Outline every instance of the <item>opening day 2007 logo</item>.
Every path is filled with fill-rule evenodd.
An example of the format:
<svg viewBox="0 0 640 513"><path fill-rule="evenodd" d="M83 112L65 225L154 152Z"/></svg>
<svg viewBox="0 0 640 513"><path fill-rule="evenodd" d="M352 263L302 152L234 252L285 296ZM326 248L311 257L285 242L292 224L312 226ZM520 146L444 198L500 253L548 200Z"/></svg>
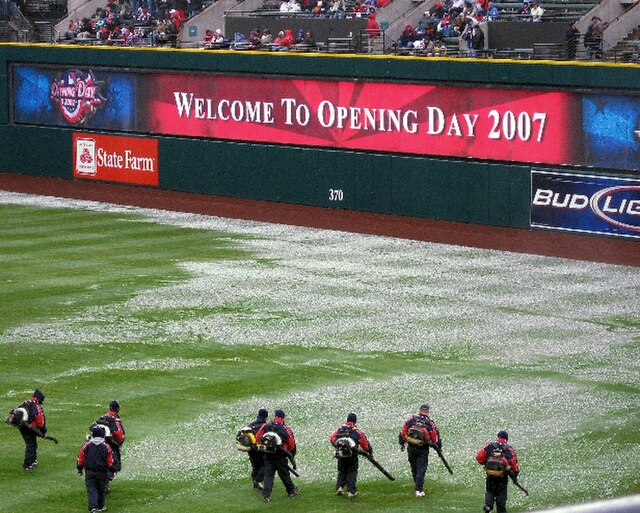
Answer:
<svg viewBox="0 0 640 513"><path fill-rule="evenodd" d="M50 85L50 99L59 109L64 118L71 124L83 124L103 106L107 100L101 93L102 82L97 81L91 69L85 73L76 69L65 71L61 78L56 78Z"/></svg>

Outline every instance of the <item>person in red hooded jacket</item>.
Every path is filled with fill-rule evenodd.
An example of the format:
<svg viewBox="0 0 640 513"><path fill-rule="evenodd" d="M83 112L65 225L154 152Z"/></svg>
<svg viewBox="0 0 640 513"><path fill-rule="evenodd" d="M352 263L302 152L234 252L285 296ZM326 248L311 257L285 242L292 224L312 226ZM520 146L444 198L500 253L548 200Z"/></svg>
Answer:
<svg viewBox="0 0 640 513"><path fill-rule="evenodd" d="M288 50L295 42L292 29L287 29L286 28L284 37L279 41L279 44L281 48L281 50Z"/></svg>
<svg viewBox="0 0 640 513"><path fill-rule="evenodd" d="M21 416L18 423L16 424L25 442L25 451L23 464L23 468L27 471L33 470L37 464L37 438L46 435L47 431L46 420L42 404L45 398L44 394L37 388L31 397L22 403L13 412Z"/></svg>
<svg viewBox="0 0 640 513"><path fill-rule="evenodd" d="M370 13L368 19L366 29L368 36L371 38L377 37L381 35L381 29L376 17L375 13Z"/></svg>
<svg viewBox="0 0 640 513"><path fill-rule="evenodd" d="M517 457L515 450L507 443L508 439L508 433L503 430L498 432L496 441L485 444L478 452L476 456L477 462L484 466L487 475L486 482L485 502L484 511L491 512L495 503L497 513L507 513L506 505L507 501L508 474L513 473L516 477L519 472Z"/></svg>
<svg viewBox="0 0 640 513"><path fill-rule="evenodd" d="M256 435L256 439L264 453L264 475L262 495L263 501L269 503L276 471L282 481L289 498L297 495L299 491L292 481L287 461L295 456L297 449L295 438L291 428L284 423L285 412L279 409L275 411L274 420L261 426Z"/></svg>

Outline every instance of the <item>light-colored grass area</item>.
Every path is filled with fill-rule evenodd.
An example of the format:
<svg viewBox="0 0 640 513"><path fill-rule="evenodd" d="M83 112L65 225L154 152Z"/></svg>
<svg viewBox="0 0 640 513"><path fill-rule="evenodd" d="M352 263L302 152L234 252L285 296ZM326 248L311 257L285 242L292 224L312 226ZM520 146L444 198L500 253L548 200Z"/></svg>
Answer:
<svg viewBox="0 0 640 513"><path fill-rule="evenodd" d="M427 509L433 513L481 511L484 479L474 453L500 429L507 428L521 461L522 479L532 492L528 498L515 489L510 490L510 512L640 492L640 272L635 268L167 212L0 192L0 409L11 410L37 386L45 391L49 429L62 443L40 442L39 469L33 473L21 472L23 444L17 431L0 425L0 511L72 512L86 510L86 496L73 462L89 425L117 398L127 433L122 474L113 484L108 510L120 512L244 512L276 508L283 513L344 511L346 502L332 494L336 466L326 439L352 409L374 445L376 458L399 480L390 483L366 461L361 462L360 495L351 508L372 513ZM289 500L278 483L271 504L265 506L251 489L246 456L235 449L234 434L262 406L284 409L298 439L301 496ZM450 476L434 454L429 467L426 498L416 504L405 454L398 451L397 434L404 420L424 400L429 401L455 475Z"/></svg>

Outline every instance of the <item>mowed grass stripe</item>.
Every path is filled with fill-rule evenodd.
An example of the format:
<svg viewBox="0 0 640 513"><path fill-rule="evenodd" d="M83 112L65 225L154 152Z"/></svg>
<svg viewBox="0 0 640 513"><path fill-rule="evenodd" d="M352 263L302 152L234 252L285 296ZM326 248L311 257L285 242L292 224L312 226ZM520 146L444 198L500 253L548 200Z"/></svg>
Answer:
<svg viewBox="0 0 640 513"><path fill-rule="evenodd" d="M243 253L233 247L232 235L149 223L134 216L86 211L46 209L0 205L0 237L2 241L0 252L0 329L18 325L25 319L52 318L107 301L123 301L141 288L158 286L177 279L184 279L187 274L175 264L187 258L195 260L223 258L238 259ZM24 244L23 224L31 225L32 242Z"/></svg>

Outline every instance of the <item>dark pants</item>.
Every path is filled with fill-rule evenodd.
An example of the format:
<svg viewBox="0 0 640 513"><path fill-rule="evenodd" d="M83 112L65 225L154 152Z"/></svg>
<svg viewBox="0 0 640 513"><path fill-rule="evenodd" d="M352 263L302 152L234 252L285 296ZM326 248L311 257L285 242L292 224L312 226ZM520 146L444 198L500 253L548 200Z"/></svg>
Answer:
<svg viewBox="0 0 640 513"><path fill-rule="evenodd" d="M507 513L506 505L507 499L508 478L506 475L502 477L496 477L488 476L486 480L485 505L485 511L489 512L492 511L494 503L495 502L497 513Z"/></svg>
<svg viewBox="0 0 640 513"><path fill-rule="evenodd" d="M31 467L36 463L37 457L37 436L33 432L33 431L26 427L20 425L19 429L25 443L25 451L23 465L24 469Z"/></svg>
<svg viewBox="0 0 640 513"><path fill-rule="evenodd" d="M337 471L338 469L336 487L338 488L342 488L346 486L348 492L352 493L356 493L356 485L359 462L357 456L344 458L337 458Z"/></svg>
<svg viewBox="0 0 640 513"><path fill-rule="evenodd" d="M423 491L426 471L427 472L429 451L428 447L425 448L409 445L407 449L408 457L415 486L415 491Z"/></svg>
<svg viewBox="0 0 640 513"><path fill-rule="evenodd" d="M264 453L259 451L248 451L248 453L252 469L251 475L254 485L263 482L264 478Z"/></svg>
<svg viewBox="0 0 640 513"><path fill-rule="evenodd" d="M85 469L85 481L88 497L88 508L90 512L93 509L100 509L104 507L107 493L107 489L108 479L106 471L93 471Z"/></svg>
<svg viewBox="0 0 640 513"><path fill-rule="evenodd" d="M286 456L275 453L275 455L269 454L265 454L264 459L264 470L263 493L263 497L268 498L271 494L273 486L276 471L282 481L288 494L294 493L295 487L290 476L290 472L287 463Z"/></svg>
<svg viewBox="0 0 640 513"><path fill-rule="evenodd" d="M121 471L121 461L120 446L115 443L109 443L109 445L112 449L113 462L113 466L112 466L114 474Z"/></svg>

